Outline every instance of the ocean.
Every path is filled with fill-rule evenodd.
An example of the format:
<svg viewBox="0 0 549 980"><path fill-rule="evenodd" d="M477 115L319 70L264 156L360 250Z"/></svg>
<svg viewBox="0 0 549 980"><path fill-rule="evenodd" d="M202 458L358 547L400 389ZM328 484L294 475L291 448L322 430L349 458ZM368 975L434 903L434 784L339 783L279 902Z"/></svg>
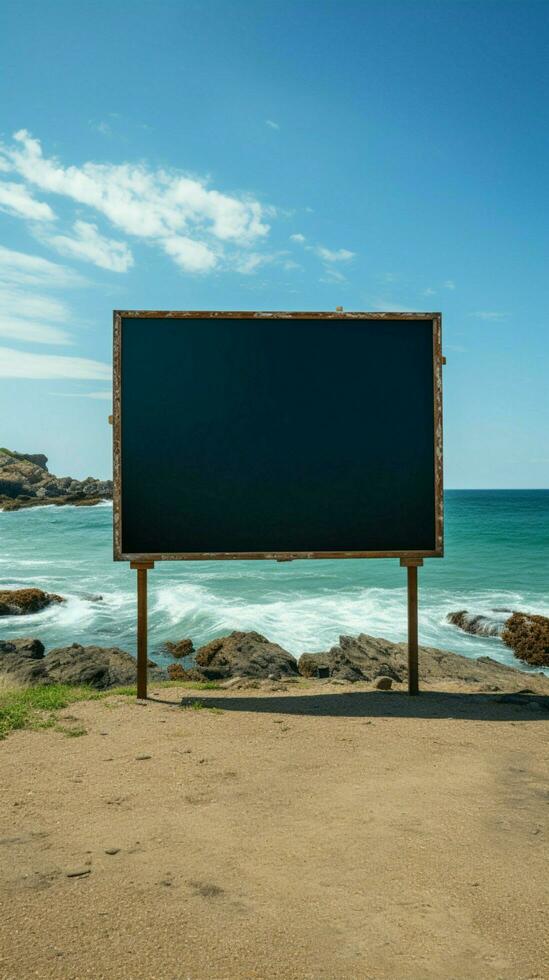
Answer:
<svg viewBox="0 0 549 980"><path fill-rule="evenodd" d="M191 636L196 647L231 630L256 630L296 655L329 649L341 635L364 632L398 642L406 639L406 573L396 560L308 560L277 564L269 561L159 562L149 576L149 651L161 664L171 660L162 653L163 642ZM445 558L427 560L419 572L419 643L444 648L473 658L488 655L503 663L523 667L499 638L469 636L446 622L448 612L461 609L483 613L502 607L549 615L549 490L446 491L445 496ZM31 616L3 617L0 621L0 638L31 636L40 638L47 649L73 643L118 646L135 654L136 576L127 563L112 562L112 506L108 502L91 508L49 506L0 514L0 588L36 587L63 595L68 601Z"/></svg>

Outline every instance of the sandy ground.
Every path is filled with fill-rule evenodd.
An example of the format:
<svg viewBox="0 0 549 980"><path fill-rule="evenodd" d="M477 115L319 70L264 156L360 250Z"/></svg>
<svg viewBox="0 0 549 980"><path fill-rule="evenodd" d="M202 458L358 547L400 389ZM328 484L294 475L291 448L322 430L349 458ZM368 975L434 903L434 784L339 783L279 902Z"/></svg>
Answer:
<svg viewBox="0 0 549 980"><path fill-rule="evenodd" d="M15 733L0 745L1 816L0 829L0 975L3 980L34 978L184 980L199 978L418 978L530 980L549 977L548 900L548 719L545 709L497 702L491 695L425 692L421 697L325 685L320 691L295 687L290 693L212 692L184 697L222 710L181 707L181 689L163 690L146 706L126 698L76 704L61 714L89 731L76 739L51 731Z"/></svg>

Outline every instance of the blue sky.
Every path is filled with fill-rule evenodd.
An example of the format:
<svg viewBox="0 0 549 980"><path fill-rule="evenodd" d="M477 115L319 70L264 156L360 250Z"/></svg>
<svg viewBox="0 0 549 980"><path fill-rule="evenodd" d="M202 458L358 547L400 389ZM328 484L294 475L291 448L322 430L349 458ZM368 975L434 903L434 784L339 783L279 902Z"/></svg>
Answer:
<svg viewBox="0 0 549 980"><path fill-rule="evenodd" d="M445 356L445 475L447 487L549 487L548 172L549 4L542 2L267 2L263 0L51 3L10 0L0 15L1 110L0 115L0 443L23 451L46 451L52 471L79 476L111 474L110 378L112 308L285 309L442 310Z"/></svg>

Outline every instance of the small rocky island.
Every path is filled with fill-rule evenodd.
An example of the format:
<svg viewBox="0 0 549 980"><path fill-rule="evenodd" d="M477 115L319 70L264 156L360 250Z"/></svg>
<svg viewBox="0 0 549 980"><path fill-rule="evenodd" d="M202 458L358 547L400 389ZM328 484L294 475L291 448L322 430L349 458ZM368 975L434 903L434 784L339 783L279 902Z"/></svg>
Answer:
<svg viewBox="0 0 549 980"><path fill-rule="evenodd" d="M515 656L532 667L549 667L549 617L505 608L491 609L488 613L476 614L463 610L449 613L447 619L454 626L473 635L499 637L503 643L512 649Z"/></svg>
<svg viewBox="0 0 549 980"><path fill-rule="evenodd" d="M5 511L10 511L43 505L64 505L91 506L107 499L112 499L113 491L112 480L100 480L90 476L80 480L70 477L58 477L50 473L47 466L48 458L42 454L28 454L16 452L5 448L0 448L0 508Z"/></svg>

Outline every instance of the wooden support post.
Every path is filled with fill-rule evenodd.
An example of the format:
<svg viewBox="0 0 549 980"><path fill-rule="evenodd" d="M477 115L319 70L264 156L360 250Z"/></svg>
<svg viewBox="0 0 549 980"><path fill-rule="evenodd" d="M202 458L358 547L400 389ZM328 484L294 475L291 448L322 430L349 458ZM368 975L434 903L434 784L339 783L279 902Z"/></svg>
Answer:
<svg viewBox="0 0 549 980"><path fill-rule="evenodd" d="M407 596L408 618L408 693L413 696L419 694L418 651L418 585L417 568L423 565L423 559L414 559L400 558L400 565L407 568Z"/></svg>
<svg viewBox="0 0 549 980"><path fill-rule="evenodd" d="M154 568L154 561L130 561L130 568L137 570L137 699L147 700L148 663L147 634L147 570Z"/></svg>

